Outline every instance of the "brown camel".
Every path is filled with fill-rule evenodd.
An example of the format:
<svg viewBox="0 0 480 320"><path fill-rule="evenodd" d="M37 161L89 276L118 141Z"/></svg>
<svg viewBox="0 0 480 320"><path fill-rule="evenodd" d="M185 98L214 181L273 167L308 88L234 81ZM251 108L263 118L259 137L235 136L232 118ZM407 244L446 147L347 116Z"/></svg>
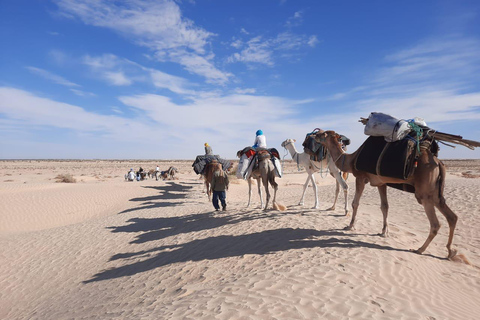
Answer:
<svg viewBox="0 0 480 320"><path fill-rule="evenodd" d="M161 172L160 175L163 180L169 179L167 180L172 180L179 179L175 177L175 175L178 171L176 167L170 166L168 170L164 171Z"/></svg>
<svg viewBox="0 0 480 320"><path fill-rule="evenodd" d="M249 207L251 202L252 186L252 179L256 179L261 203L261 208L267 210L270 198L270 194L268 185L270 184L274 190L274 194L272 203L274 209L285 210L284 206L276 202L276 194L278 189L278 185L275 181L275 169L273 164L270 159L271 155L267 150L261 150L257 152L258 161L258 165L252 172L250 176L247 180L249 188L249 198L248 202L247 207ZM266 195L266 202L264 208L261 187L262 182L265 189ZM243 149L237 152L237 156L241 158Z"/></svg>
<svg viewBox="0 0 480 320"><path fill-rule="evenodd" d="M426 140L420 144L421 152L417 161L418 165L413 174L406 180L381 176L362 171L356 170L354 165L359 154L361 148L352 154L348 154L343 151L338 141L339 135L333 131L319 132L315 137L316 141L326 146L331 155L334 160L336 166L342 171L352 173L356 178L356 188L353 203L353 212L351 222L345 229L350 230L354 229L355 221L360 199L366 183L378 188L381 200L381 210L383 214L383 227L381 236L386 236L388 232L387 217L388 213L387 190L387 183L410 185L414 188L415 197L420 204L424 206L425 211L430 223L430 232L424 244L418 250L410 250L416 253L421 254L425 251L438 232L440 225L435 212L435 207L444 215L448 222L449 226L449 238L446 246L448 251L448 259L453 258L456 254L456 250L451 249L455 228L457 221L457 216L447 205L443 195L446 170L444 165L430 150L429 145L431 139Z"/></svg>
<svg viewBox="0 0 480 320"><path fill-rule="evenodd" d="M210 161L205 167L203 174L206 191L209 201L211 200L211 196L212 192L211 188L211 184L214 172L218 170L223 170L222 168L222 164L215 160Z"/></svg>

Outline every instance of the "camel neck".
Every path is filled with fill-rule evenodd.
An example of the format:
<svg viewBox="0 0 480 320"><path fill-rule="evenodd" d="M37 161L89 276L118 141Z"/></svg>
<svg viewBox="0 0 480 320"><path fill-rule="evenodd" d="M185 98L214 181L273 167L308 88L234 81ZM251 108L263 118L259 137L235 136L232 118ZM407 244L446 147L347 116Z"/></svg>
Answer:
<svg viewBox="0 0 480 320"><path fill-rule="evenodd" d="M349 164L347 160L347 156L348 154L344 152L339 143L335 142L337 141L328 140L326 145L328 152L330 152L332 159L334 159L334 162L337 168L344 172L350 172L350 168Z"/></svg>
<svg viewBox="0 0 480 320"><path fill-rule="evenodd" d="M295 160L295 157L299 156L298 155L298 153L295 146L293 142L292 142L285 146L285 149L286 147L288 151L289 151L291 155L293 160Z"/></svg>

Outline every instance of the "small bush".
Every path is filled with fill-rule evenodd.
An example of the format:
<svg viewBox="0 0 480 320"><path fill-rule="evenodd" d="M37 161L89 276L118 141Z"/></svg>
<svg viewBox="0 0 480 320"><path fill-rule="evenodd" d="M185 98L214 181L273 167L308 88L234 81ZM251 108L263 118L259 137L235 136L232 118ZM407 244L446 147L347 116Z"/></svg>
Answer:
<svg viewBox="0 0 480 320"><path fill-rule="evenodd" d="M55 177L56 182L59 183L75 183L77 182L75 178L70 174L60 174Z"/></svg>

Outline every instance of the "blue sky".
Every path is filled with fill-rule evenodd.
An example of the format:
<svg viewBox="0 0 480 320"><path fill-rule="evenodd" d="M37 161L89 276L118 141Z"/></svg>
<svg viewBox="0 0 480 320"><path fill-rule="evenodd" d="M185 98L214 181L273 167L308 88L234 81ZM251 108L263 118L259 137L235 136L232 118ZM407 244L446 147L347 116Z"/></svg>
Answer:
<svg viewBox="0 0 480 320"><path fill-rule="evenodd" d="M421 117L435 130L463 135L467 139L480 140L480 1L318 1L286 0L238 1L228 0L185 1L20 0L2 0L0 4L0 158L86 158L191 159L202 152L206 141L224 158L234 158L237 150L253 143L256 129L265 131L269 147L279 148L284 139L295 138L299 150L305 134L317 127L335 130L352 138L352 152L366 139L358 119L374 111L387 113L402 119ZM441 147L440 158L480 158L480 150L472 151L460 146L455 149Z"/></svg>

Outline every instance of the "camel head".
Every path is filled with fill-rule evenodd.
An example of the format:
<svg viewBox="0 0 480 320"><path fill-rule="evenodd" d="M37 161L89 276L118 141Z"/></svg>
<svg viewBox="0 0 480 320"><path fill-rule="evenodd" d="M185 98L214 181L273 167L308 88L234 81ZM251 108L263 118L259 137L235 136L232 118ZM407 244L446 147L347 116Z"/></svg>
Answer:
<svg viewBox="0 0 480 320"><path fill-rule="evenodd" d="M322 144L322 145L326 145L326 143L328 139L332 139L338 143L338 140L339 142L341 138L339 134L338 135L335 131L329 130L325 131L319 131L314 137L315 141Z"/></svg>
<svg viewBox="0 0 480 320"><path fill-rule="evenodd" d="M289 139L285 140L284 142L282 142L281 146L285 148L287 145L295 143L297 141L294 139Z"/></svg>

